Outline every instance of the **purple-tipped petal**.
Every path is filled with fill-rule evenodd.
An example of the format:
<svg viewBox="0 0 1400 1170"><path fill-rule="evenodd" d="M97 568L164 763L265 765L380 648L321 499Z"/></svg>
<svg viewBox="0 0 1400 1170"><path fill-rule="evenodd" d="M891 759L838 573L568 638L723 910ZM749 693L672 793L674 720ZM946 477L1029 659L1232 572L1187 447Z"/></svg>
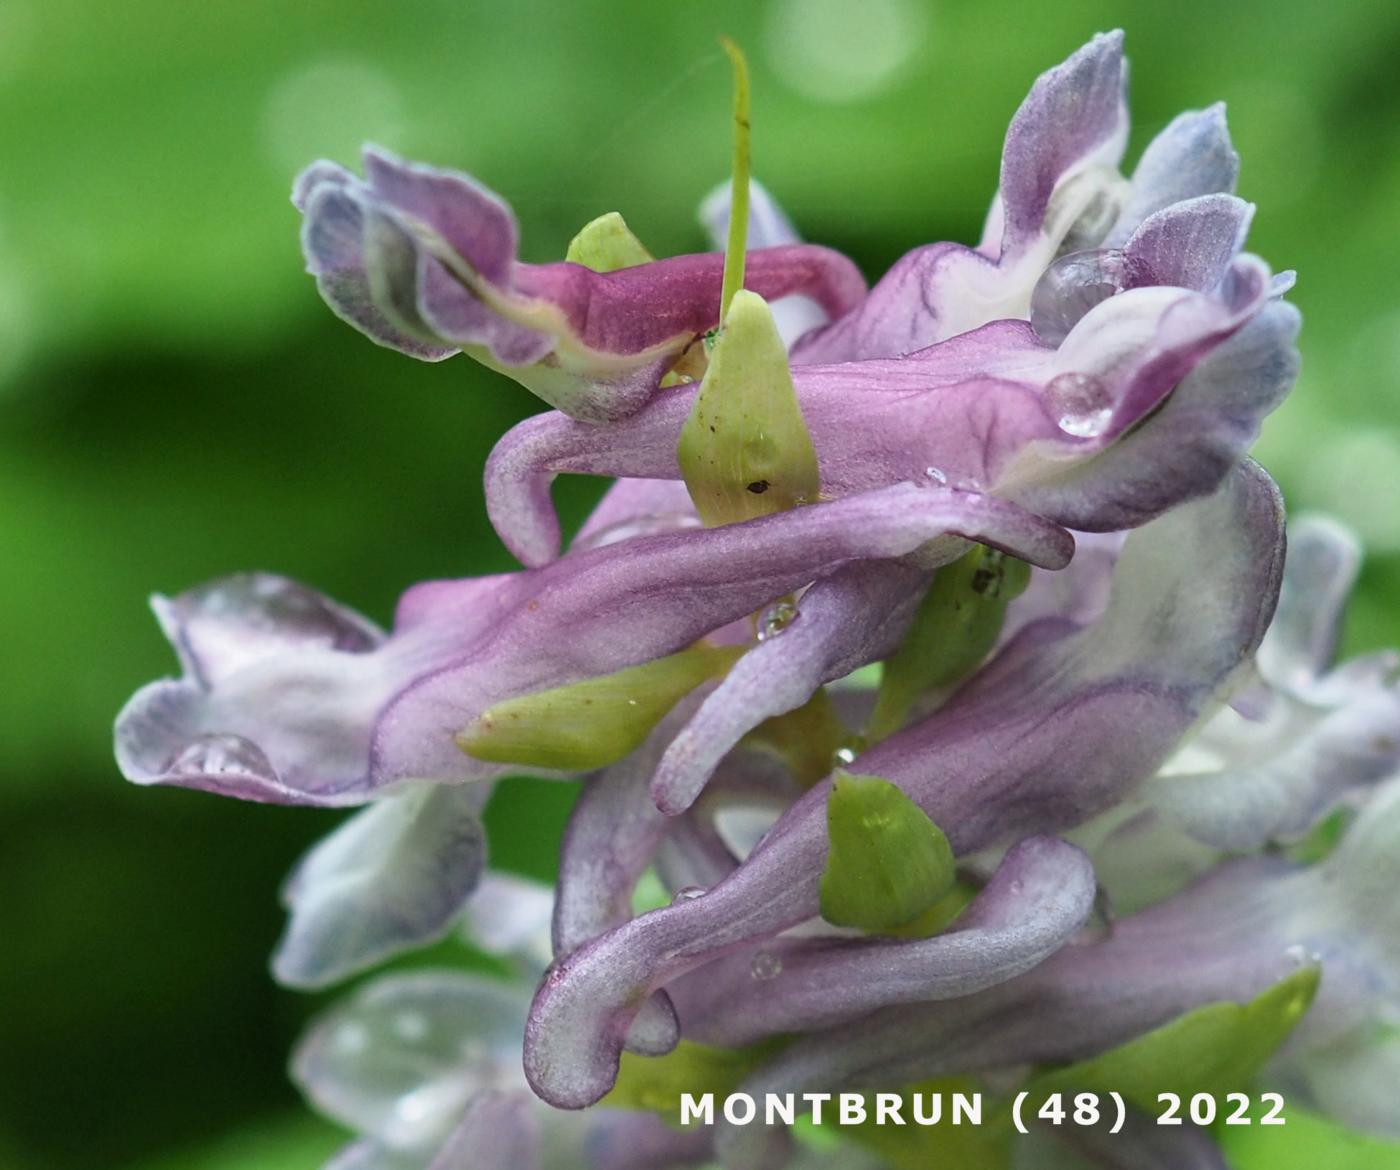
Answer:
<svg viewBox="0 0 1400 1170"><path fill-rule="evenodd" d="M1009 127L1003 154L1000 190L984 244L978 251L949 243L928 244L901 257L856 310L805 336L794 348L794 362L826 363L905 355L1001 318L1025 317L1036 280L1075 228L1081 215L1092 213L1121 181L1105 170L1116 165L1127 136L1121 32L1100 36L1038 79Z"/></svg>
<svg viewBox="0 0 1400 1170"><path fill-rule="evenodd" d="M859 758L859 770L897 782L940 826L959 853L972 852L1013 836L1070 828L1110 806L1154 773L1178 741L1228 684L1259 644L1276 599L1282 555L1281 505L1274 484L1249 464L1214 496L1172 512L1129 538L1118 564L1113 597L1101 620L1084 629L1051 620L1027 628L942 709ZM800 800L733 876L703 896L636 919L556 964L535 1000L527 1032L526 1072L539 1095L563 1107L583 1106L601 1097L612 1084L623 1032L639 996L733 947L772 935L817 913L819 880L826 856L825 785Z"/></svg>
<svg viewBox="0 0 1400 1170"><path fill-rule="evenodd" d="M291 917L273 958L273 974L284 986L321 988L367 968L403 950L425 945L446 935L478 881L485 863L485 837L479 814L489 793L488 784L463 787L420 785L405 789L361 811L312 849L299 864L283 893Z"/></svg>
<svg viewBox="0 0 1400 1170"><path fill-rule="evenodd" d="M1003 253L1024 247L1040 235L1056 187L1076 171L1089 166L1116 166L1126 143L1128 128L1121 30L1097 36L1062 63L1039 77L1010 124L1003 151L1000 190L1004 221Z"/></svg>
<svg viewBox="0 0 1400 1170"><path fill-rule="evenodd" d="M804 594L791 621L742 657L665 750L651 782L651 796L662 811L672 816L689 808L723 757L747 734L769 718L797 709L809 700L818 687L893 652L908 627L931 573L918 564L885 561L856 564L820 581Z"/></svg>
<svg viewBox="0 0 1400 1170"><path fill-rule="evenodd" d="M1189 111L1178 116L1149 143L1136 167L1126 201L1117 222L1104 241L1105 247L1119 247L1150 216L1173 204L1205 195L1234 193L1240 163L1229 136L1223 102L1201 111Z"/></svg>
<svg viewBox="0 0 1400 1170"><path fill-rule="evenodd" d="M781 939L714 961L677 982L671 989L687 1036L702 1043L738 1048L775 1034L806 1032L831 1026L892 1004L957 998L1018 976L1058 950L1084 923L1093 905L1096 887L1092 865L1080 849L1054 838L1031 837L1012 847L990 882L951 927L934 937L913 941L889 939Z"/></svg>
<svg viewBox="0 0 1400 1170"><path fill-rule="evenodd" d="M1220 483L1257 436L1263 418L1283 400L1297 375L1298 356L1294 343L1299 323L1298 313L1289 305L1273 302L1191 371L1141 426L1123 430L1111 445L1091 444L1083 459L1041 459L1038 452L1010 470L997 490L1072 527L1096 532L1131 527ZM1114 425L1129 417L1120 410Z"/></svg>
<svg viewBox="0 0 1400 1170"><path fill-rule="evenodd" d="M1255 207L1229 194L1213 194L1175 203L1145 219L1123 248L1132 266L1132 279L1134 286L1161 285L1184 288L1204 293L1214 290L1225 277L1234 258L1241 250Z"/></svg>
<svg viewBox="0 0 1400 1170"><path fill-rule="evenodd" d="M611 672L679 650L704 635L851 561L904 556L939 536L951 535L988 543L1037 564L1056 567L1068 561L1073 541L1062 529L990 498L969 493L900 486L719 528L647 537L573 554L533 574L522 574L519 599L479 650L411 682L386 709L376 725L372 768L381 783L417 776L449 776L464 766L451 736L470 719L500 698Z"/></svg>
<svg viewBox="0 0 1400 1170"><path fill-rule="evenodd" d="M682 353L717 322L723 261L719 253L677 257L602 274L570 262L534 266L517 261L517 224L505 203L466 174L411 164L371 147L364 154L364 182L333 166L316 164L298 180L293 198L306 214L303 241L309 267L336 313L378 342L434 361L462 348L576 417L604 421L625 416L643 404ZM758 249L749 257L747 286L770 300L794 294L807 295L832 317L851 309L864 295L864 281L852 262L829 250L802 244Z"/></svg>

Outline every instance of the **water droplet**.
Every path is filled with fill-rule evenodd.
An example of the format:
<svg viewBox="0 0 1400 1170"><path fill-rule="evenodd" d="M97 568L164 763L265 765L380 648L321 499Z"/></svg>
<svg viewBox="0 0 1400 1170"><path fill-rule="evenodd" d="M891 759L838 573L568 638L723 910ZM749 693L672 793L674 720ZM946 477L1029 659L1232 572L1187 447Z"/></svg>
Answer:
<svg viewBox="0 0 1400 1170"><path fill-rule="evenodd" d="M777 977L783 970L782 960L776 955L766 951L757 953L752 961L751 966L751 974L754 979L760 981L769 981Z"/></svg>
<svg viewBox="0 0 1400 1170"><path fill-rule="evenodd" d="M1068 372L1056 376L1046 385L1045 396L1048 407L1057 420L1057 425L1067 434L1082 438L1091 438L1102 434L1110 422L1113 412L1113 400L1109 389L1102 379L1090 374Z"/></svg>
<svg viewBox="0 0 1400 1170"><path fill-rule="evenodd" d="M690 885L677 890L672 899L673 905L695 900L703 896L707 891L705 887L697 885Z"/></svg>
<svg viewBox="0 0 1400 1170"><path fill-rule="evenodd" d="M942 486L948 485L948 476L943 470L935 466L930 466L925 469L924 475L927 481Z"/></svg>
<svg viewBox="0 0 1400 1170"><path fill-rule="evenodd" d="M848 746L842 746L836 749L833 755L833 761L836 766L843 766L852 763L856 758L856 754L854 750Z"/></svg>
<svg viewBox="0 0 1400 1170"><path fill-rule="evenodd" d="M789 602L779 602L763 612L758 622L756 634L758 642L762 642L783 632L798 616L797 607Z"/></svg>
<svg viewBox="0 0 1400 1170"><path fill-rule="evenodd" d="M275 773L267 757L257 745L244 737L228 734L206 734L193 739L166 764L166 772L183 776L210 775L252 775L265 778L275 778Z"/></svg>
<svg viewBox="0 0 1400 1170"><path fill-rule="evenodd" d="M1291 967L1298 968L1321 961L1321 955L1302 944L1293 944L1285 949L1284 956Z"/></svg>
<svg viewBox="0 0 1400 1170"><path fill-rule="evenodd" d="M1054 262L1042 275L1033 290L1030 309L1030 322L1035 333L1044 341L1058 346L1079 321L1096 306L1132 285L1131 264L1122 252L1112 249L1070 253Z"/></svg>

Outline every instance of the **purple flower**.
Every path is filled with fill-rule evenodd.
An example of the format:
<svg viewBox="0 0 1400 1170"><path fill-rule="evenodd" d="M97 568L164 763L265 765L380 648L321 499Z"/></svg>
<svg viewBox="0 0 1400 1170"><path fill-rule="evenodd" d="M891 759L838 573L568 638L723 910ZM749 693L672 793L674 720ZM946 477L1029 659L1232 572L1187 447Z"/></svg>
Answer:
<svg viewBox="0 0 1400 1170"><path fill-rule="evenodd" d="M297 183L308 263L331 307L374 340L430 361L461 351L518 379L554 406L503 437L484 472L491 521L526 568L494 577L420 583L406 590L388 633L301 585L270 574L240 574L153 604L182 670L137 692L117 720L117 758L128 779L262 801L360 809L305 857L283 891L291 915L273 969L285 984L320 988L430 941L462 935L512 968L512 979L424 970L379 977L316 1024L297 1052L293 1074L314 1105L358 1134L333 1170L654 1169L720 1160L733 1170L879 1166L869 1149L816 1152L765 1127L676 1130L668 1097L627 1086L689 1076L747 1092L898 1092L931 1078L970 1077L993 1094L1087 1077L1142 1049L1201 1057L1202 1019L1250 1028L1255 1061L1222 1065L1233 1077L1262 1076L1358 1126L1397 1133L1394 1103L1365 1089L1400 1060L1385 1023L1400 1004L1399 925L1391 902L1400 816L1400 700L1394 656L1332 661L1360 553L1350 535L1322 517L1294 521L1286 560L1281 496L1246 451L1297 373L1290 281L1242 250L1253 208L1232 195L1237 166L1219 106L1177 118L1150 143L1130 178L1117 171L1128 135L1120 35L1108 34L1039 78L1008 129L997 196L978 247L931 243L906 254L869 292L844 257L804 243L762 186L750 185L747 293L734 294L720 253L652 260L616 216L593 222L583 264L522 265L510 210L472 180L366 151L364 180L318 162ZM481 809L507 769L582 778L552 893L486 870ZM1135 1105L1122 1133L1075 1132L1079 1152L1111 1165L1224 1166L1206 1131L1155 1127ZM566 552L548 491L563 472L617 477ZM701 222L717 241L727 230L731 203L722 191L704 201ZM1017 1153L1037 1166L1060 1135L1037 1133Z"/></svg>
<svg viewBox="0 0 1400 1170"><path fill-rule="evenodd" d="M463 351L510 376L573 417L596 422L623 417L641 406L680 357L717 323L723 259L717 253L678 257L602 274L571 261L537 266L516 260L517 226L507 204L467 175L403 162L380 149L366 148L364 181L330 161L313 163L297 180L292 200L304 214L303 251L322 294L336 314L376 342L433 362ZM759 250L749 260L749 286L769 298L803 293L834 318L851 308L864 293L864 281L848 259L826 248L796 245Z"/></svg>

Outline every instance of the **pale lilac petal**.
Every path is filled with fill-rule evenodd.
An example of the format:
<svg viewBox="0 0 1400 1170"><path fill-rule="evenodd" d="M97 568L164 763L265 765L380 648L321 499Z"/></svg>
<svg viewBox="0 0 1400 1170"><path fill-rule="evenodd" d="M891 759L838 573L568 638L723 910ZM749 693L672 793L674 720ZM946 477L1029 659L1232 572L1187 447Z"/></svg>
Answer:
<svg viewBox="0 0 1400 1170"><path fill-rule="evenodd" d="M1056 187L1077 170L1092 165L1116 166L1128 134L1121 31L1097 36L1068 59L1039 77L1010 124L1003 149L1000 189L1004 221L1003 254L1023 247L1039 236Z"/></svg>
<svg viewBox="0 0 1400 1170"><path fill-rule="evenodd" d="M1282 557L1281 505L1271 480L1248 464L1215 496L1176 510L1129 538L1118 566L1113 597L1101 620L1084 629L1053 619L1027 628L943 708L857 759L854 768L898 782L943 830L961 855L1013 837L1067 828L1106 809L1154 773L1185 733L1249 658L1263 635L1276 598ZM798 802L736 873L704 896L637 918L558 963L535 1000L527 1033L526 1072L539 1095L563 1107L587 1104L605 1093L614 1077L621 1036L637 996L729 949L776 933L817 913L819 880L826 854L825 783Z"/></svg>
<svg viewBox="0 0 1400 1170"><path fill-rule="evenodd" d="M1201 111L1189 111L1178 116L1148 144L1134 172L1130 188L1118 221L1103 242L1105 247L1119 247L1148 217L1173 204L1204 195L1234 192L1240 163L1229 136L1223 102Z"/></svg>
<svg viewBox="0 0 1400 1170"><path fill-rule="evenodd" d="M933 937L914 941L887 939L778 939L708 964L673 984L670 990L687 1038L724 1047L741 1047L773 1034L806 1032L827 1027L893 1004L957 998L1018 976L1051 955L1081 927L1093 906L1096 886L1092 865L1080 850L1055 838L1031 837L1012 847L989 883L950 928Z"/></svg>
<svg viewBox="0 0 1400 1170"><path fill-rule="evenodd" d="M326 172L316 169L326 164L316 164L309 172L318 182L306 191L303 205L306 216L302 230L302 246L308 270L315 278L322 297L336 315L376 343L423 360L440 361L456 353L456 348L410 335L375 302L366 268L364 241L366 212L351 190L338 181L328 182Z"/></svg>
<svg viewBox="0 0 1400 1170"><path fill-rule="evenodd" d="M609 488L577 533L571 547L581 549L597 547L633 537L702 526L684 482L680 480L621 478Z"/></svg>
<svg viewBox="0 0 1400 1170"><path fill-rule="evenodd" d="M818 582L802 596L791 622L744 655L669 745L651 780L651 796L662 811L672 816L689 807L724 756L748 733L767 719L792 711L806 703L820 686L894 652L908 627L932 573L919 565L896 561L856 564Z"/></svg>
<svg viewBox="0 0 1400 1170"><path fill-rule="evenodd" d="M1391 775L1400 765L1400 688L1393 684L1365 688L1329 711L1280 697L1265 729L1253 727L1232 712L1222 712L1216 719L1238 727L1233 745L1226 742L1218 726L1207 746L1226 752L1222 766L1214 770L1162 776L1147 793L1154 806L1195 839L1223 850L1254 850L1271 841L1295 842L1350 793Z"/></svg>
<svg viewBox="0 0 1400 1170"><path fill-rule="evenodd" d="M644 744L621 761L588 778L573 809L561 846L553 922L554 953L562 956L632 917L632 896L638 880L651 863L668 827L667 818L656 808L649 795L647 786L668 743L699 706L701 695L690 696L664 718Z"/></svg>
<svg viewBox="0 0 1400 1170"><path fill-rule="evenodd" d="M457 972L419 971L382 977L360 989L352 997L319 1017L298 1045L292 1061L292 1077L319 1111L398 1152L432 1149L452 1131L468 1102L484 1090L519 1087L519 1039L527 998L524 989L495 979Z"/></svg>
<svg viewBox="0 0 1400 1170"><path fill-rule="evenodd" d="M348 977L404 950L425 945L445 936L477 883L485 863L485 838L479 815L489 793L489 786L448 787L422 784L402 790L361 811L312 849L299 864L282 895L291 915L273 958L273 974L283 985L316 989Z"/></svg>
<svg viewBox="0 0 1400 1170"><path fill-rule="evenodd" d="M448 1138L430 1164L428 1170L538 1170L541 1136L536 1101L526 1092L486 1092L475 1097L467 1108L459 1125Z"/></svg>
<svg viewBox="0 0 1400 1170"><path fill-rule="evenodd" d="M1400 1033L1390 1024L1372 1021L1356 1029L1342 1040L1325 1048L1308 1052L1306 1058L1293 1062L1289 1070L1310 1103L1344 1125L1392 1139L1400 1139L1400 1116L1396 1110L1395 1087L1400 1081ZM1392 1016L1400 1004L1399 999L1391 1010Z"/></svg>

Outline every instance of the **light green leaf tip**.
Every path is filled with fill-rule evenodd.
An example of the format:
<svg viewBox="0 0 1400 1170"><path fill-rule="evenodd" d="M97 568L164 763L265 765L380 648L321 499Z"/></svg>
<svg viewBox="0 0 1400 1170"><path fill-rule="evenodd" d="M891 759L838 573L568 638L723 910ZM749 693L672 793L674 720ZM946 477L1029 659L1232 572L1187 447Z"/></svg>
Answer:
<svg viewBox="0 0 1400 1170"><path fill-rule="evenodd" d="M885 664L877 701L867 733L876 742L898 729L920 696L935 688L951 685L970 674L990 652L1001 632L1008 603L1023 592L1030 580L1030 565L997 551L980 545L956 561L939 569L901 646Z"/></svg>
<svg viewBox="0 0 1400 1170"><path fill-rule="evenodd" d="M475 759L572 771L591 770L618 761L640 745L653 728L680 699L706 680L723 675L744 651L744 647L699 645L669 656L607 675L506 700L487 709L455 737L460 749Z"/></svg>
<svg viewBox="0 0 1400 1170"><path fill-rule="evenodd" d="M767 303L755 293L742 289L735 297L710 357L709 365L678 443L678 459L687 486L703 523L712 526L745 521L815 501L820 490L817 456L798 403L784 345Z"/></svg>
<svg viewBox="0 0 1400 1170"><path fill-rule="evenodd" d="M1046 1093L1080 1090L1107 1092L1117 1091L1134 1104L1150 1113L1158 1108L1157 1094L1172 1092L1184 1098L1199 1092L1221 1097L1228 1093L1247 1090L1254 1076L1310 1008L1320 980L1320 968L1309 965L1289 975L1248 1003L1216 1002L1191 1011L1162 1026L1100 1056L1038 1076L1036 1088Z"/></svg>
<svg viewBox="0 0 1400 1170"><path fill-rule="evenodd" d="M829 851L820 886L821 914L831 924L873 931L891 930L913 921L949 892L955 881L953 852L943 832L896 785L877 777L853 775L837 770L827 802Z"/></svg>
<svg viewBox="0 0 1400 1170"><path fill-rule="evenodd" d="M651 262L654 257L629 228L620 213L610 212L595 218L582 228L569 244L565 259L601 273L606 273Z"/></svg>

